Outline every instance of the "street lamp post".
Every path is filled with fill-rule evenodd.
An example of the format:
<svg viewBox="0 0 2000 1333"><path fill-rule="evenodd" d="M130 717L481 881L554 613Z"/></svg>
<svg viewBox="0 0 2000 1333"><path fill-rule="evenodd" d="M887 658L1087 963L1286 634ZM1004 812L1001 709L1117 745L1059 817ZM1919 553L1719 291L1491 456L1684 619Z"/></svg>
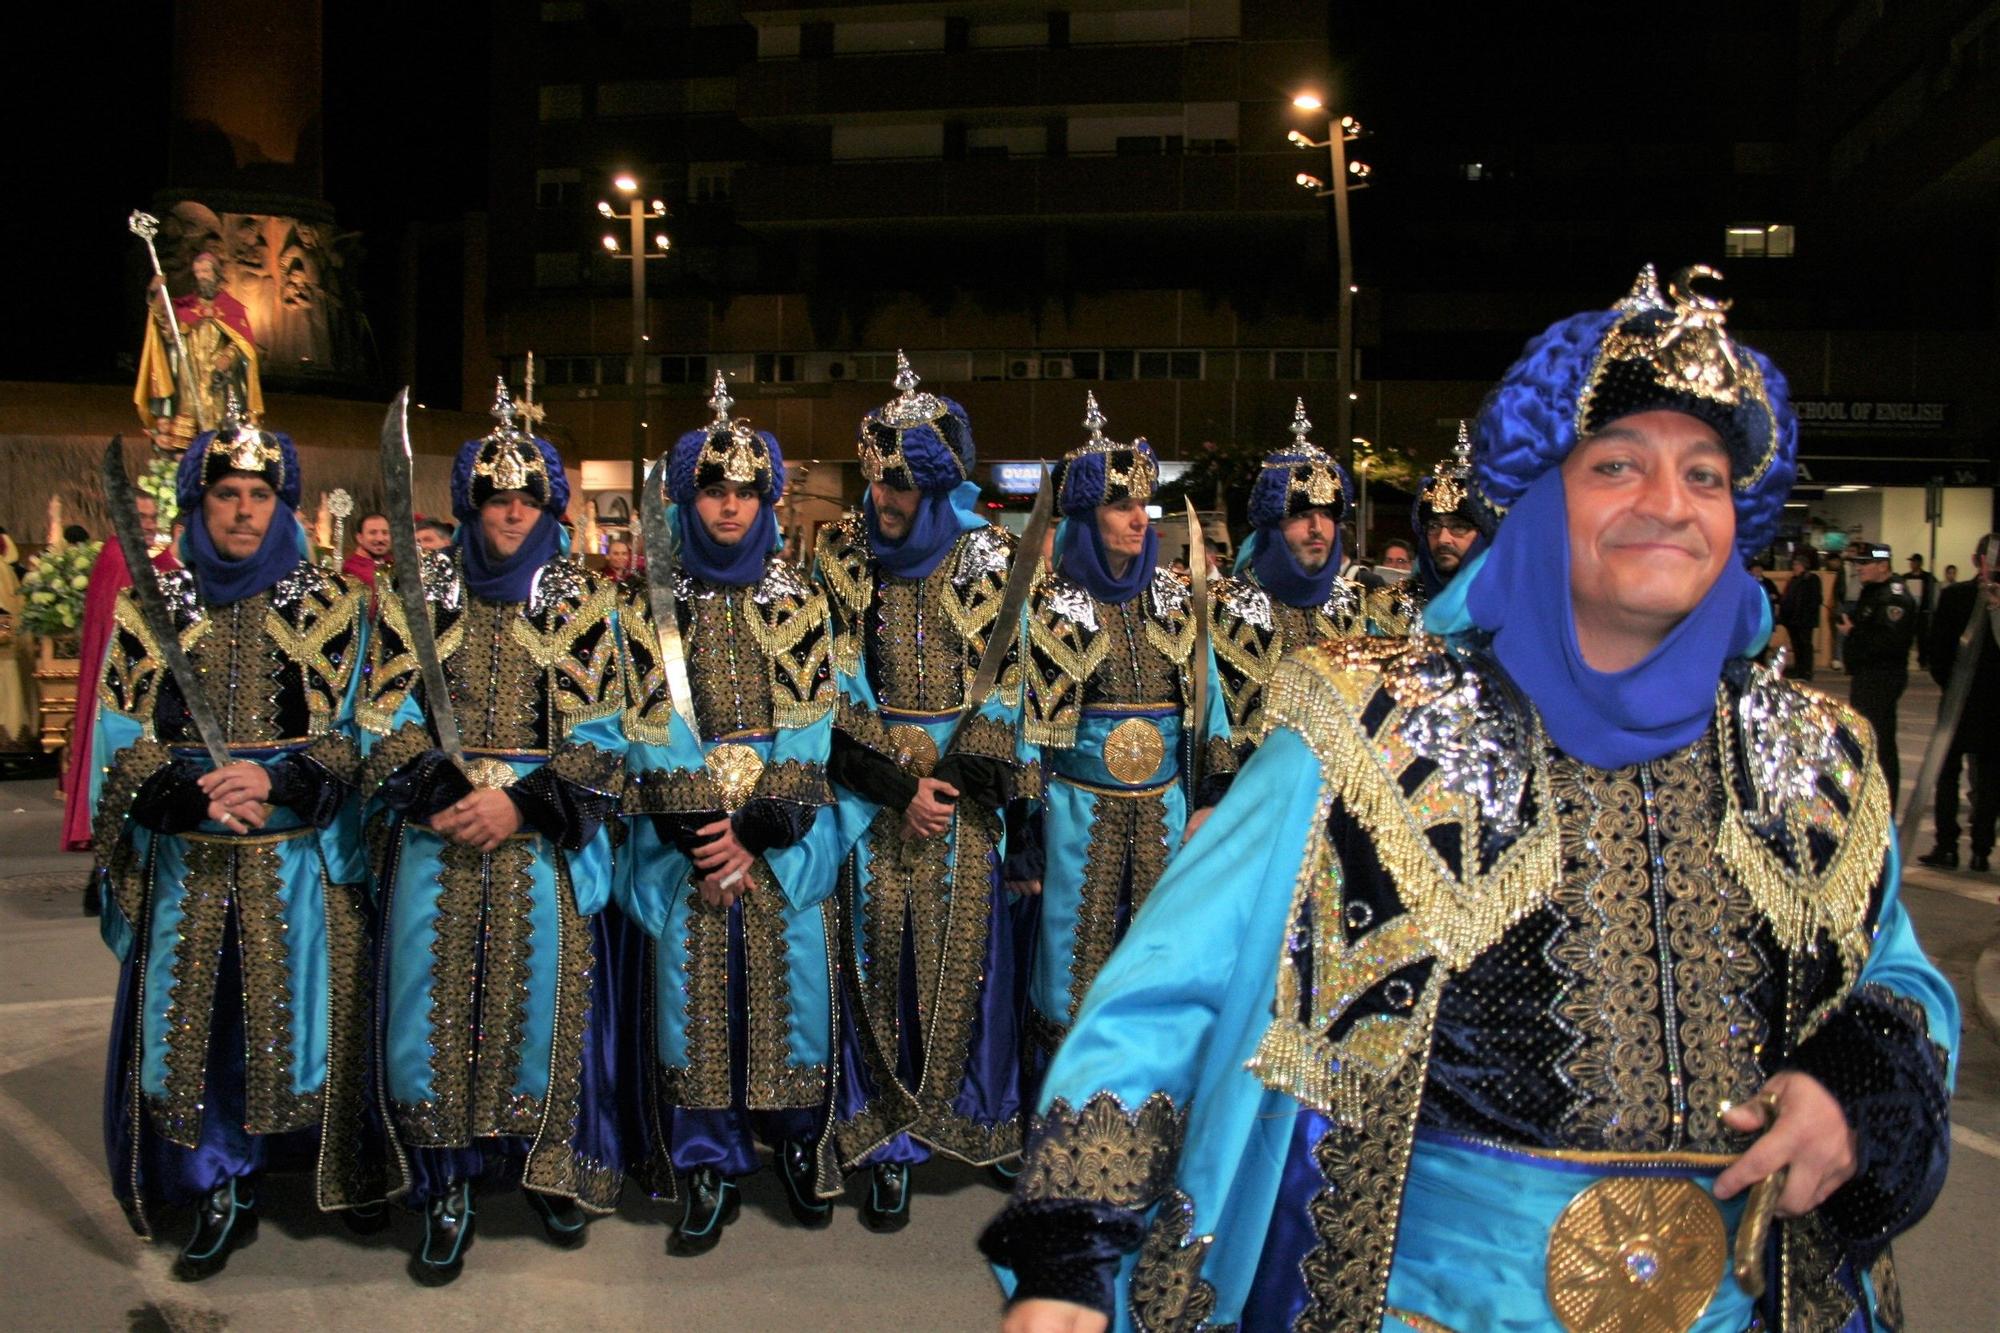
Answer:
<svg viewBox="0 0 2000 1333"><path fill-rule="evenodd" d="M646 324L644 263L666 258L671 243L664 232L655 234L652 247L646 241L646 223L667 216L666 206L660 198L642 202L639 180L629 173L621 172L613 180L614 187L629 200L626 213L616 212L608 201L598 201L597 211L604 220L629 222L629 251L622 250L616 233L606 233L601 241L609 256L631 263L631 310L630 379L633 395L631 454L631 490L635 513L644 482L647 418L647 397L645 363Z"/></svg>
<svg viewBox="0 0 2000 1333"><path fill-rule="evenodd" d="M1364 134L1360 122L1350 115L1334 119L1329 115L1326 141L1316 141L1297 131L1289 132L1287 140L1302 149L1327 149L1332 186L1303 171L1295 178L1298 185L1313 190L1317 197L1332 197L1335 217L1338 275L1337 310L1339 357L1337 368L1336 439L1351 439L1355 355L1353 345L1353 298L1357 290L1353 275L1351 235L1348 204L1350 192L1366 189L1372 170L1366 162L1347 160L1346 144ZM1293 97L1294 107L1315 112L1325 109L1322 98L1307 91Z"/></svg>

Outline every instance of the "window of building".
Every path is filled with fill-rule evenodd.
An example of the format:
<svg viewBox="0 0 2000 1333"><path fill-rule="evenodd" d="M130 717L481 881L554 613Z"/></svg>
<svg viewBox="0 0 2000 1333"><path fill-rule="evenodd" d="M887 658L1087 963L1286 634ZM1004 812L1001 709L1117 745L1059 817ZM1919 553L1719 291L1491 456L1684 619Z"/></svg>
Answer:
<svg viewBox="0 0 2000 1333"><path fill-rule="evenodd" d="M736 104L736 79L732 76L698 78L690 81L687 87L687 105L690 112L701 114L712 114L732 111Z"/></svg>
<svg viewBox="0 0 2000 1333"><path fill-rule="evenodd" d="M1154 153L1167 151L1166 140L1172 138L1177 152L1185 129L1184 116L1176 114L1164 116L1076 116L1067 121L1067 151L1074 155L1117 152ZM1120 145L1127 139L1135 145L1128 150ZM1142 140L1152 140L1152 147L1140 146Z"/></svg>
<svg viewBox="0 0 2000 1333"><path fill-rule="evenodd" d="M1271 378L1278 380L1296 380L1306 378L1306 353L1302 351L1284 350L1276 350L1271 353Z"/></svg>
<svg viewBox="0 0 2000 1333"><path fill-rule="evenodd" d="M583 87L579 84L545 85L539 88L538 115L542 122L581 119L583 112Z"/></svg>
<svg viewBox="0 0 2000 1333"><path fill-rule="evenodd" d="M944 128L941 122L928 124L862 125L837 124L832 128L831 157L835 160L860 160L898 158L942 158L944 146Z"/></svg>
<svg viewBox="0 0 2000 1333"><path fill-rule="evenodd" d="M833 50L836 55L922 51L941 51L945 49L947 22L943 19L866 22L840 22L833 25Z"/></svg>
<svg viewBox="0 0 2000 1333"><path fill-rule="evenodd" d="M1188 103L1184 109L1184 135L1188 151L1209 153L1234 151L1239 136L1240 106L1236 101Z"/></svg>
<svg viewBox="0 0 2000 1333"><path fill-rule="evenodd" d="M570 23L583 21L586 16L586 5L579 0L545 0L540 6L540 18L543 23Z"/></svg>
<svg viewBox="0 0 2000 1333"><path fill-rule="evenodd" d="M730 162L693 162L688 165L688 199L692 202L711 202L727 200L732 193L734 172L739 164Z"/></svg>
<svg viewBox="0 0 2000 1333"><path fill-rule="evenodd" d="M782 59L797 58L801 53L801 28L798 24L759 26L757 30L757 54L759 59Z"/></svg>
<svg viewBox="0 0 2000 1333"><path fill-rule="evenodd" d="M1183 139L1181 135L1120 135L1115 142L1115 152L1121 156L1142 156L1177 155L1182 151Z"/></svg>
<svg viewBox="0 0 2000 1333"><path fill-rule="evenodd" d="M578 168L545 168L537 170L536 199L538 207L548 209L562 208L577 205L581 200L581 174Z"/></svg>
<svg viewBox="0 0 2000 1333"><path fill-rule="evenodd" d="M597 358L586 356L538 356L537 371L541 383L550 386L588 385L597 383Z"/></svg>
<svg viewBox="0 0 2000 1333"><path fill-rule="evenodd" d="M1795 227L1791 224L1736 224L1726 229L1724 253L1727 258L1793 258L1795 251Z"/></svg>
<svg viewBox="0 0 2000 1333"><path fill-rule="evenodd" d="M1108 350L1103 353L1103 379L1107 381L1128 381L1134 378L1135 353L1128 350Z"/></svg>
<svg viewBox="0 0 2000 1333"><path fill-rule="evenodd" d="M966 130L966 156L977 157L1042 156L1047 152L1047 127L1036 125L996 125L992 126L969 126Z"/></svg>
<svg viewBox="0 0 2000 1333"><path fill-rule="evenodd" d="M708 382L708 360L706 356L665 356L649 358L648 379L650 383L685 384L704 384Z"/></svg>
<svg viewBox="0 0 2000 1333"><path fill-rule="evenodd" d="M580 255L573 251L538 252L534 259L535 285L539 287L574 286L580 281L581 269Z"/></svg>
<svg viewBox="0 0 2000 1333"><path fill-rule="evenodd" d="M599 84L597 95L597 114L601 117L628 117L672 115L682 112L687 106L687 86L681 82L664 80L632 80Z"/></svg>
<svg viewBox="0 0 2000 1333"><path fill-rule="evenodd" d="M1488 170L1485 164L1478 162L1469 162L1460 165L1460 173L1464 180L1474 182L1484 181L1488 179Z"/></svg>
<svg viewBox="0 0 2000 1333"><path fill-rule="evenodd" d="M799 378L799 357L793 354L763 353L755 355L754 368L754 381L761 383L783 383L796 382Z"/></svg>
<svg viewBox="0 0 2000 1333"><path fill-rule="evenodd" d="M967 45L973 48L1012 48L1045 46L1048 41L1048 24L1046 20L1024 21L971 22L968 30Z"/></svg>
<svg viewBox="0 0 2000 1333"><path fill-rule="evenodd" d="M1108 43L1170 42L1186 41L1189 35L1188 14L1185 6L1159 9L1077 12L1070 15L1070 39L1073 44Z"/></svg>

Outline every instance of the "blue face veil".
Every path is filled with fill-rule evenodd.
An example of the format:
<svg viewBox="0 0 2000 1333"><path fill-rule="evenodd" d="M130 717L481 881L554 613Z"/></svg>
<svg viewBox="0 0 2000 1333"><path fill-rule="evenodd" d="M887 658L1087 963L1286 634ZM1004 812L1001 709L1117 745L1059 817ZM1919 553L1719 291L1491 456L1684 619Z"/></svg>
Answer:
<svg viewBox="0 0 2000 1333"><path fill-rule="evenodd" d="M707 427L680 436L669 457L666 485L672 504L669 519L676 539L680 562L694 577L711 584L741 587L760 582L769 555L782 544L774 509L783 492L786 475L781 447L774 434L753 430L746 420L728 415L735 401L729 396L725 377L718 371L710 404L716 415ZM710 535L694 504L703 489L720 484L754 488L760 502L758 514L737 542L725 544Z"/></svg>

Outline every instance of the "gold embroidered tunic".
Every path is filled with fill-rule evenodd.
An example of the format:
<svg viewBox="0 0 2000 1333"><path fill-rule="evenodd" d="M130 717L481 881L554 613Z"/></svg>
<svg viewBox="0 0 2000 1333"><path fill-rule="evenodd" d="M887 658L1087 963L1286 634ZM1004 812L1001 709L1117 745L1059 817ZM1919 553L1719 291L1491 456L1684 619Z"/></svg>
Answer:
<svg viewBox="0 0 2000 1333"><path fill-rule="evenodd" d="M206 820L207 801L193 781L210 767L183 697L129 589L116 603L94 722L95 858L106 885L105 934L124 963L130 1024L114 1038L122 1054L106 1094L124 1100L113 1181L143 1233L153 1192L139 1126L178 1149L324 1126L318 1161L318 1199L324 1208L351 1206L382 1197L379 1161L364 1160L360 1116L367 981L363 919L364 869L344 839L330 832L359 763L348 729L360 641L361 592L341 577L302 564L266 590L221 607L205 605L186 569L158 573L183 648L235 759L263 763L273 778L270 812L262 829L236 834ZM211 1035L220 1028L241 1031L240 1048L211 1061ZM206 1122L233 1105L239 1118L226 1132Z"/></svg>
<svg viewBox="0 0 2000 1333"><path fill-rule="evenodd" d="M834 657L843 682L836 722L835 763L844 820L859 825L842 951L851 970L860 1095L842 1107L838 1130L843 1164L853 1164L900 1132L908 1130L933 1148L979 1165L1001 1160L1019 1150L1018 1099L1012 1068L1013 1028L1014 967L1009 904L998 879L1005 805L1033 793L1039 774L1016 753L1020 674L1013 648L996 690L953 732L998 615L1016 545L1010 533L987 525L961 533L933 571L920 580L897 577L875 561L861 514L851 514L820 532L815 574L828 591L837 630ZM948 833L932 840L905 838L902 813L926 775L951 783L961 792ZM972 1077L980 1063L1006 1071L999 1079ZM899 1066L921 1072L913 1087L898 1076ZM940 759L941 740L953 751Z"/></svg>
<svg viewBox="0 0 2000 1333"><path fill-rule="evenodd" d="M1350 580L1336 579L1324 604L1299 608L1277 600L1247 573L1218 581L1211 587L1213 644L1231 727L1231 741L1245 758L1261 732L1263 691L1284 654L1295 647L1368 630L1362 607L1364 589Z"/></svg>

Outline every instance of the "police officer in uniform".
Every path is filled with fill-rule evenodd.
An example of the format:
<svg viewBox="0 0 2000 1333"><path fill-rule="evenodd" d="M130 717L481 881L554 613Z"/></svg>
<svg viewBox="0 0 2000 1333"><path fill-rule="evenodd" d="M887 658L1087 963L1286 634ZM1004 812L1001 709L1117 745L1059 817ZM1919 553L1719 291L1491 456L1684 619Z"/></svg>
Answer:
<svg viewBox="0 0 2000 1333"><path fill-rule="evenodd" d="M1898 794L1900 771L1896 729L1896 706L1907 684L1909 658L1918 623L1918 604L1902 580L1893 577L1891 548L1880 543L1864 545L1857 554L1855 570L1862 586L1851 616L1842 616L1838 627L1847 635L1845 660L1851 679L1850 701L1875 729L1893 810Z"/></svg>

